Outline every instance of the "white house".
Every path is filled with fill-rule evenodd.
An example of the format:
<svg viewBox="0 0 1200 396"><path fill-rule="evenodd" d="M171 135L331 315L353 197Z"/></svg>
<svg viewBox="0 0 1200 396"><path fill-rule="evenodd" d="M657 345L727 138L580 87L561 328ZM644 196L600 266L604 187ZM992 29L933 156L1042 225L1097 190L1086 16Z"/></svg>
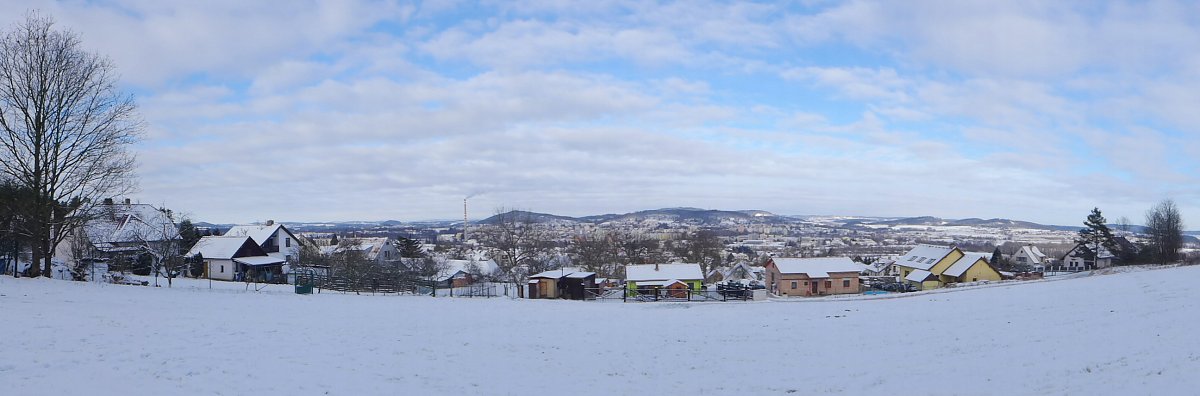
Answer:
<svg viewBox="0 0 1200 396"><path fill-rule="evenodd" d="M207 236L200 239L188 252L185 256L191 258L200 255L205 264L206 277L219 280L240 280L249 278L266 282L279 281L283 275L282 271L283 259L270 256L264 251L258 243L248 236Z"/></svg>
<svg viewBox="0 0 1200 396"><path fill-rule="evenodd" d="M1106 268L1111 266L1116 256L1107 249L1102 246L1099 247L1099 254L1094 254L1092 248L1083 244L1078 244L1066 253L1062 259L1061 268L1068 271L1081 271L1102 268Z"/></svg>
<svg viewBox="0 0 1200 396"><path fill-rule="evenodd" d="M122 203L115 203L108 198L104 203L93 208L92 218L82 226L83 243L90 246L95 251L83 252L87 258L110 258L118 254L134 254L145 249L148 244L156 244L176 242L181 239L176 225L166 211L148 204L133 204L128 198ZM72 264L76 258L71 245L77 234L71 234L56 246L53 253L56 260Z"/></svg>
<svg viewBox="0 0 1200 396"><path fill-rule="evenodd" d="M899 269L894 265L896 260L890 259L880 258L869 264L866 264L864 268L865 275L878 277L881 276L887 276L898 277L900 273Z"/></svg>
<svg viewBox="0 0 1200 396"><path fill-rule="evenodd" d="M1041 252L1036 245L1024 245L1019 249L1010 257L1010 261L1018 265L1025 266L1030 266L1037 270L1045 269L1043 268L1049 264L1048 256Z"/></svg>
<svg viewBox="0 0 1200 396"><path fill-rule="evenodd" d="M269 220L263 225L242 225L234 226L223 235L228 236L249 236L269 255L289 262L299 257L300 241L291 231L281 224Z"/></svg>
<svg viewBox="0 0 1200 396"><path fill-rule="evenodd" d="M345 240L357 244L363 251L367 259L382 263L399 260L400 256L400 252L388 237L370 237L368 238L345 238Z"/></svg>

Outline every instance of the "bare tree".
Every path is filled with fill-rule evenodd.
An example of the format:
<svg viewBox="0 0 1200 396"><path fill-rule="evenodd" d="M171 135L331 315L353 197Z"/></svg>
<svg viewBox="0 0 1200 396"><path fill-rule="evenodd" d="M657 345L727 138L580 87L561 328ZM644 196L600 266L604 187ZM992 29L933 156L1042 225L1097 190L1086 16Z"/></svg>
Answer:
<svg viewBox="0 0 1200 396"><path fill-rule="evenodd" d="M44 272L48 277L51 264L51 249L87 219L83 216L67 214L94 213L90 209L105 197L123 195L132 189L134 158L127 148L137 140L141 126L132 97L121 93L116 86L115 68L108 59L84 50L78 34L54 28L54 19L31 12L25 20L9 29L0 40L0 172L34 193L32 208L24 233L33 241L34 272ZM39 261L44 262L41 271L36 268ZM66 202L76 207L63 207Z"/></svg>
<svg viewBox="0 0 1200 396"><path fill-rule="evenodd" d="M597 232L575 237L568 249L568 253L574 265L580 266L587 271L598 273L602 277L612 277L617 275L617 268L621 249L613 235Z"/></svg>
<svg viewBox="0 0 1200 396"><path fill-rule="evenodd" d="M667 258L662 245L659 240L631 234L627 233L620 233L611 235L620 248L620 252L621 264L648 264L665 262Z"/></svg>
<svg viewBox="0 0 1200 396"><path fill-rule="evenodd" d="M475 234L499 268L502 278L516 286L518 297L524 297L524 281L527 276L545 270L550 261L548 253L551 249L548 233L525 211L498 211L497 215L493 216L494 223L480 226Z"/></svg>
<svg viewBox="0 0 1200 396"><path fill-rule="evenodd" d="M343 238L329 256L329 262L335 276L343 278L349 282L350 286L357 294L371 286L370 282L374 279L378 279L381 270L378 262L369 259L363 249L359 241L351 238Z"/></svg>
<svg viewBox="0 0 1200 396"><path fill-rule="evenodd" d="M723 253L724 246L714 232L703 230L687 234L675 247L675 254L687 262L699 264L703 274L707 274L714 268L721 266L723 262Z"/></svg>
<svg viewBox="0 0 1200 396"><path fill-rule="evenodd" d="M1183 238L1183 224L1181 214L1173 200L1167 199L1160 202L1146 213L1146 231L1149 237L1149 244L1155 259L1164 264L1174 262L1179 259L1179 250L1182 246Z"/></svg>
<svg viewBox="0 0 1200 396"><path fill-rule="evenodd" d="M70 262L69 269L74 281L83 281L88 280L89 270L92 264L93 256L95 249L88 239L82 228L71 234L66 240Z"/></svg>
<svg viewBox="0 0 1200 396"><path fill-rule="evenodd" d="M154 217L145 219L130 215L126 221L135 221L141 224L125 225L132 231L139 253L148 258L151 270L155 278L155 285L158 286L158 277L162 276L167 279L168 287L173 286L173 279L179 276L189 267L183 256L182 239L172 210L158 208Z"/></svg>

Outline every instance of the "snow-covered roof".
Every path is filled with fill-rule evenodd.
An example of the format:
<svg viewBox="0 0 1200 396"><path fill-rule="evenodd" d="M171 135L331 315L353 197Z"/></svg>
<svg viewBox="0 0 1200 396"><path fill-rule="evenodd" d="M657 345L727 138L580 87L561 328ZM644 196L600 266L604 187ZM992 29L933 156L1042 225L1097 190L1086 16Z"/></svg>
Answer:
<svg viewBox="0 0 1200 396"><path fill-rule="evenodd" d="M376 260L380 254L390 242L389 238L385 237L363 237L361 238L347 238L348 241L357 242L364 252L369 260Z"/></svg>
<svg viewBox="0 0 1200 396"><path fill-rule="evenodd" d="M915 247L897 259L895 263L907 267L924 270L928 270L936 263L945 257L956 248L949 246L927 245L923 244Z"/></svg>
<svg viewBox="0 0 1200 396"><path fill-rule="evenodd" d="M269 225L241 225L235 226L225 233L226 236L249 236L258 244L263 244L284 226L279 223Z"/></svg>
<svg viewBox="0 0 1200 396"><path fill-rule="evenodd" d="M439 280L442 281L452 278L456 273L470 273L469 269L472 263L477 266L481 274L493 274L499 270L498 265L492 260L459 260L451 259L446 261L446 270Z"/></svg>
<svg viewBox="0 0 1200 396"><path fill-rule="evenodd" d="M908 274L904 279L914 282L923 282L933 274L926 270L917 269Z"/></svg>
<svg viewBox="0 0 1200 396"><path fill-rule="evenodd" d="M1082 258L1086 260L1093 258L1092 247L1086 244L1078 244L1064 256L1064 260L1068 257L1074 256ZM1103 246L1098 246L1099 254L1099 259L1110 259L1116 257L1113 253Z"/></svg>
<svg viewBox="0 0 1200 396"><path fill-rule="evenodd" d="M878 273L883 272L890 266L895 263L895 260L887 259L878 259L871 263L866 265L867 270L871 272Z"/></svg>
<svg viewBox="0 0 1200 396"><path fill-rule="evenodd" d="M250 256L246 257L233 258L233 261L239 263L254 266L265 265L280 264L285 262L285 260L269 256Z"/></svg>
<svg viewBox="0 0 1200 396"><path fill-rule="evenodd" d="M596 275L594 272L586 272L581 271L577 272L573 272L565 276L566 278L581 279Z"/></svg>
<svg viewBox="0 0 1200 396"><path fill-rule="evenodd" d="M638 281L638 286L655 286L664 287L672 285L678 283L686 283L676 279L671 279L667 280L645 281Z"/></svg>
<svg viewBox="0 0 1200 396"><path fill-rule="evenodd" d="M677 280L703 280L704 277L699 265L694 263L674 263L670 264L660 264L626 265L626 280L628 281L641 283L647 281L679 279Z"/></svg>
<svg viewBox="0 0 1200 396"><path fill-rule="evenodd" d="M557 269L553 270L550 270L528 276L531 278L542 278L557 279L565 275L562 270Z"/></svg>
<svg viewBox="0 0 1200 396"><path fill-rule="evenodd" d="M857 273L861 271L862 266L856 263L851 259L847 257L823 257L819 258L773 258L772 261L782 274L802 274L806 275L810 278L827 278L831 272L852 272Z"/></svg>
<svg viewBox="0 0 1200 396"><path fill-rule="evenodd" d="M975 264L980 260L987 261L991 254L978 252L964 252L964 256L958 260L943 272L944 275L956 277L961 276Z"/></svg>
<svg viewBox="0 0 1200 396"><path fill-rule="evenodd" d="M93 209L94 216L84 227L84 232L88 239L99 248L104 248L106 244L115 244L143 241L159 241L180 239L178 228L165 212L148 204L127 204L117 203L100 205Z"/></svg>
<svg viewBox="0 0 1200 396"><path fill-rule="evenodd" d="M232 259L235 254L243 245L249 237L245 236L204 236L186 253L186 257L193 257L200 253L205 259Z"/></svg>
<svg viewBox="0 0 1200 396"><path fill-rule="evenodd" d="M1023 253L1025 256L1030 258L1032 264L1041 264L1042 262L1047 256L1038 249L1037 246L1030 245L1022 246L1019 253Z"/></svg>
<svg viewBox="0 0 1200 396"><path fill-rule="evenodd" d="M594 272L581 271L577 268L566 267L559 269L548 270L537 274L531 275L530 278L543 278L554 279L563 278L582 279L591 276L595 276Z"/></svg>

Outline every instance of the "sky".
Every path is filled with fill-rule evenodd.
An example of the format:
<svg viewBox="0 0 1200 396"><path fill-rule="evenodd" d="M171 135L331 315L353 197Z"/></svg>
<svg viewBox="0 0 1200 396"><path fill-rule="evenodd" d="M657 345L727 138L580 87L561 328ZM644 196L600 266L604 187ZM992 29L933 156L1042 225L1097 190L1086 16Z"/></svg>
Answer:
<svg viewBox="0 0 1200 396"><path fill-rule="evenodd" d="M1189 227L1200 228L1200 3L1163 1L798 1L794 2L630 1L232 1L174 2L135 0L61 2L17 0L0 11L0 25L9 27L32 9L54 17L60 27L79 33L87 49L110 57L120 74L122 88L135 97L147 128L137 146L139 191L132 200L166 206L202 222L236 223L263 221L419 220L460 218L465 196L475 219L509 208L568 215L586 215L683 206L731 210L758 209L784 214L1009 218L1065 225L1081 224L1091 208L1141 224L1145 211L1162 199L1175 199Z"/></svg>

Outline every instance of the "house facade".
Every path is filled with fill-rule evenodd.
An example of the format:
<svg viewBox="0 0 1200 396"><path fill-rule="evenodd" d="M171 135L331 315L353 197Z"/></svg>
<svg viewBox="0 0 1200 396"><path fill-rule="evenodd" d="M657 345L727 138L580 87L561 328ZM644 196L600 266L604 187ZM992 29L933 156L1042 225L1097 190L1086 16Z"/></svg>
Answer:
<svg viewBox="0 0 1200 396"><path fill-rule="evenodd" d="M859 275L863 267L847 257L826 257L822 258L771 258L766 265L766 279L769 290L776 295L785 296L817 296L841 294L856 294L861 292Z"/></svg>
<svg viewBox="0 0 1200 396"><path fill-rule="evenodd" d="M231 281L250 280L265 282L282 282L285 278L282 268L285 260L275 257L269 256L256 241L247 236L207 236L202 238L186 253L184 257L193 258L200 256L204 262L205 277L210 279Z"/></svg>
<svg viewBox="0 0 1200 396"><path fill-rule="evenodd" d="M1061 262L1060 269L1068 271L1084 271L1105 268L1112 266L1116 256L1106 248L1102 246L1098 247L1099 254L1096 254L1094 247L1083 244L1077 244L1061 258Z"/></svg>
<svg viewBox="0 0 1200 396"><path fill-rule="evenodd" d="M250 236L269 256L292 262L298 258L301 246L300 241L294 234L283 225L269 219L265 224L257 225L242 225L234 226L223 235L228 236Z"/></svg>
<svg viewBox="0 0 1200 396"><path fill-rule="evenodd" d="M1032 267L1036 271L1042 270L1049 265L1049 257L1040 251L1037 246L1031 245L1023 245L1010 257L1010 261L1020 266L1027 266Z"/></svg>

